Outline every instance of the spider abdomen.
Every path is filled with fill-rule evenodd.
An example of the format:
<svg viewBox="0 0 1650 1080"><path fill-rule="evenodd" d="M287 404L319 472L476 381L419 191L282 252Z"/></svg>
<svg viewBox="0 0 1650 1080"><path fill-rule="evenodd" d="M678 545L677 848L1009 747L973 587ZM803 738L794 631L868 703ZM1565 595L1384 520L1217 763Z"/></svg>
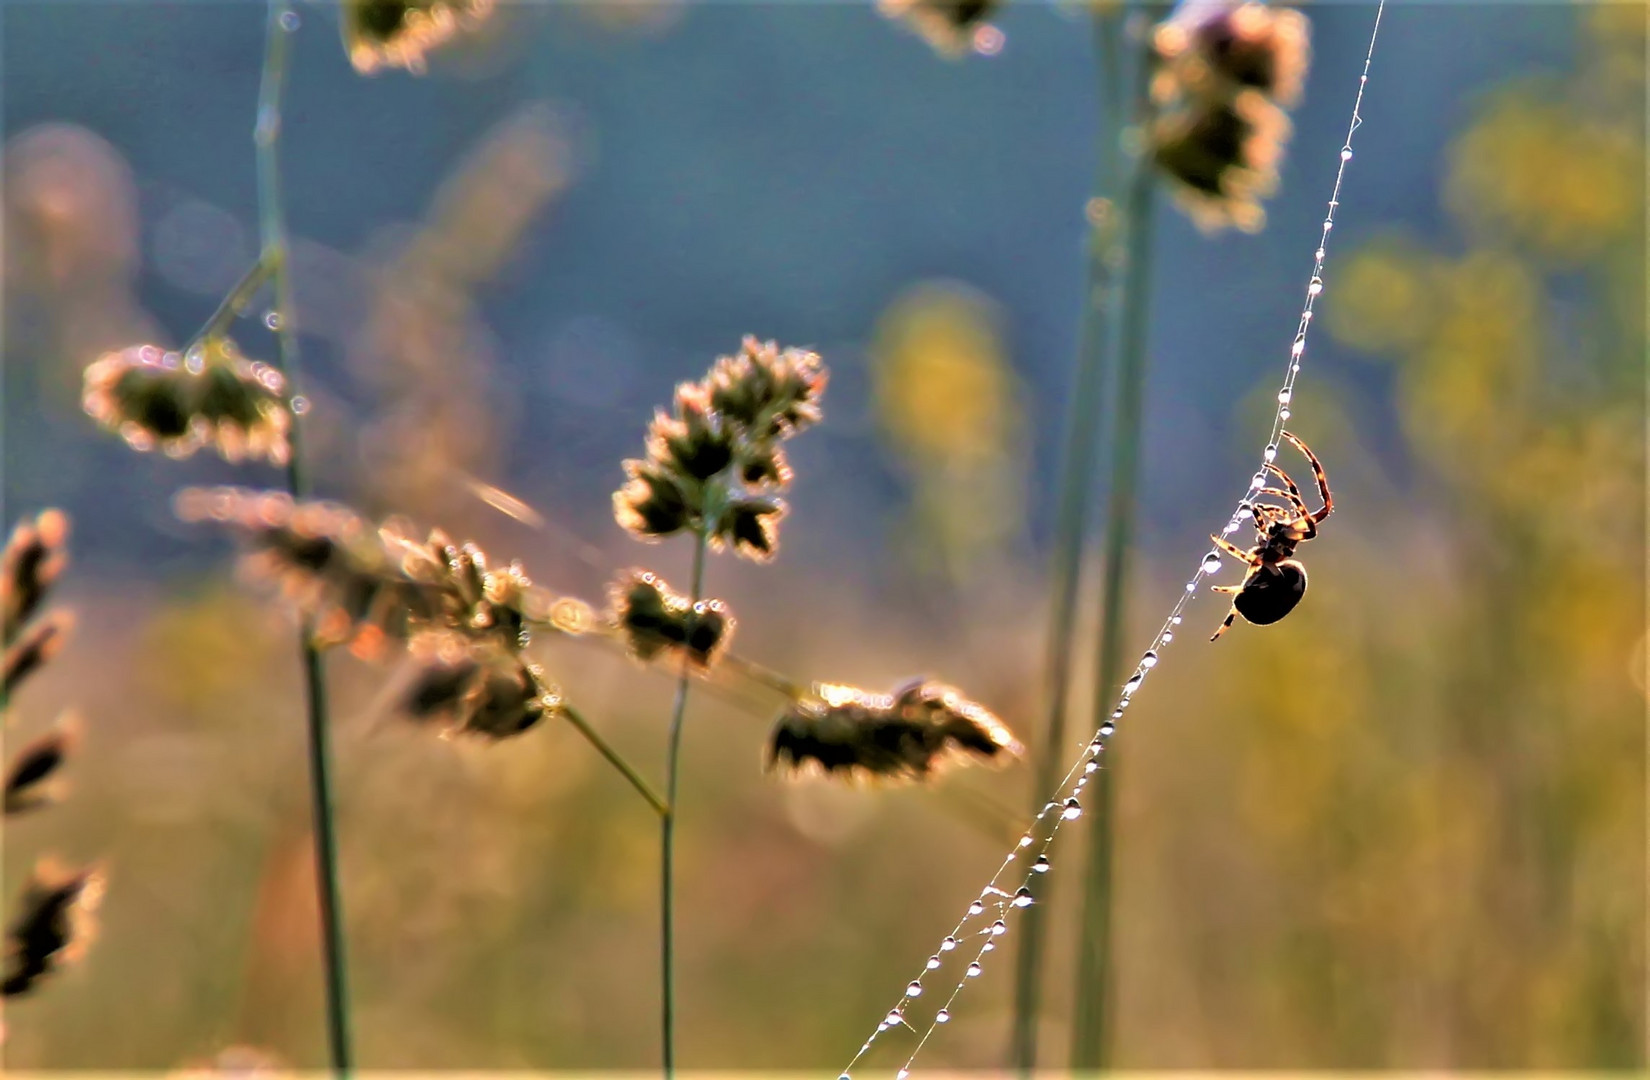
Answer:
<svg viewBox="0 0 1650 1080"><path fill-rule="evenodd" d="M1233 599L1238 613L1251 624L1266 625L1279 621L1292 611L1300 601L1307 587L1307 573L1301 562L1290 559L1256 569Z"/></svg>

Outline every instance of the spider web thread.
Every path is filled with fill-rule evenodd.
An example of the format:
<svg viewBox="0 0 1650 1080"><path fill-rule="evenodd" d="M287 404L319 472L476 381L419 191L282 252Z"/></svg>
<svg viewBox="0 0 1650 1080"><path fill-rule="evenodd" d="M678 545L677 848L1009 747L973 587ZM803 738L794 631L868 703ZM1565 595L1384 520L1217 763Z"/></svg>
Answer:
<svg viewBox="0 0 1650 1080"><path fill-rule="evenodd" d="M918 1042L895 1077L904 1080L937 1028L951 1020L951 1009L969 982L983 972L985 959L1011 926L1015 910L1031 903L1025 890L1034 876L1050 871L1047 855L1064 822L1077 819L1083 813L1079 797L1091 776L1098 770L1105 743L1182 622L1183 612L1197 593L1203 578L1220 568L1218 552L1204 556L1119 693L1110 715L1082 747L1078 756L1047 801L966 912L840 1074L840 1080L849 1080L852 1070L885 1032L901 1026L919 1034ZM1339 151L1339 163L1295 335L1293 339L1262 464L1222 530L1223 537L1235 533L1251 510L1251 497L1266 484L1266 465L1275 459L1300 370L1317 299L1322 293L1328 236L1333 227L1347 165L1351 161L1353 135L1362 125L1361 108L1386 0L1378 1L1346 137ZM969 965L921 1032L905 1016L906 1009L925 993L924 976L945 966L949 953L966 953L973 948ZM1011 868L1030 862L1017 878Z"/></svg>

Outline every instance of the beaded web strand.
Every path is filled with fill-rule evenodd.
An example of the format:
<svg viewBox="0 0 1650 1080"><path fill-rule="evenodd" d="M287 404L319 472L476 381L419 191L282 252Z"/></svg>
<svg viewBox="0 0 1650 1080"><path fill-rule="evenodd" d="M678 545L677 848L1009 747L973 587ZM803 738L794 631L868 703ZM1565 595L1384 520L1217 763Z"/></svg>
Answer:
<svg viewBox="0 0 1650 1080"><path fill-rule="evenodd" d="M928 990L923 977L941 968L955 951L974 952L962 974L920 1035L916 1045L895 1078L905 1080L923 1048L939 1027L951 1021L953 1005L971 980L981 975L987 958L1007 931L1015 911L1034 902L1028 886L1033 877L1052 869L1047 855L1063 823L1082 816L1080 796L1091 775L1097 771L1105 744L1149 673L1158 665L1161 651L1173 641L1184 612L1205 577L1218 572L1222 561L1218 550L1204 556L1120 692L1112 712L1086 744L1045 805L954 928L844 1068L838 1080L851 1080L851 1072L882 1034L898 1026L919 1032L905 1013ZM1362 123L1361 108L1385 3L1379 0L1346 137L1339 151L1339 164L1298 324L1289 349L1288 361L1260 471L1256 472L1222 531L1224 536L1234 534L1251 514L1251 497L1266 485L1265 465L1275 460L1282 431L1291 414L1291 402L1317 300L1322 292L1327 240L1333 225L1346 168L1352 157L1352 137Z"/></svg>

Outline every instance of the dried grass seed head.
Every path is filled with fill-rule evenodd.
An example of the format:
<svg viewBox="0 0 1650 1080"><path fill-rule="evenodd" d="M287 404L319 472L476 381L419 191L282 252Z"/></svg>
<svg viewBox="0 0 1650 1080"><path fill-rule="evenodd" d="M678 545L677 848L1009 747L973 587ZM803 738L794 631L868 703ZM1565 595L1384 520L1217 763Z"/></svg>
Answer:
<svg viewBox="0 0 1650 1080"><path fill-rule="evenodd" d="M778 551L778 525L788 511L787 503L774 496L750 496L732 501L719 517L709 540L713 548L731 547L736 555L758 562L770 561Z"/></svg>
<svg viewBox="0 0 1650 1080"><path fill-rule="evenodd" d="M829 378L820 356L808 350L778 347L776 342L744 337L739 354L718 358L705 382L712 407L746 432L747 441L758 443L789 437L821 421L821 400Z"/></svg>
<svg viewBox="0 0 1650 1080"><path fill-rule="evenodd" d="M57 728L26 743L13 757L5 772L3 808L5 816L21 814L55 803L61 799L64 787L59 778L60 770L78 746L81 726L76 716L68 715L59 720Z"/></svg>
<svg viewBox="0 0 1650 1080"><path fill-rule="evenodd" d="M418 636L408 645L414 672L398 703L401 713L418 722L445 720L444 736L471 735L497 740L520 734L561 708L560 692L545 682L541 669L496 643L469 639L455 633L433 632Z"/></svg>
<svg viewBox="0 0 1650 1080"><path fill-rule="evenodd" d="M345 48L353 67L362 74L372 74L383 68L400 68L420 75L426 70L426 54L462 30L472 27L492 11L492 0L342 0L342 29Z"/></svg>
<svg viewBox="0 0 1650 1080"><path fill-rule="evenodd" d="M71 872L49 858L39 862L24 889L17 917L7 931L4 975L0 987L0 996L15 996L32 990L41 978L64 962L76 960L86 949L94 932L92 916L105 888L104 874L95 867Z"/></svg>
<svg viewBox="0 0 1650 1080"><path fill-rule="evenodd" d="M648 431L647 450L650 459L683 478L702 483L725 471L734 460L735 436L721 413L713 407L708 389L702 383L682 383L676 388L674 416L658 411Z"/></svg>
<svg viewBox="0 0 1650 1080"><path fill-rule="evenodd" d="M729 646L737 622L722 600L708 599L695 603L672 590L663 579L648 571L635 569L623 573L609 588L610 620L625 640L627 648L636 659L649 663L663 655L680 655L697 669L710 669Z"/></svg>
<svg viewBox="0 0 1650 1080"><path fill-rule="evenodd" d="M996 715L945 684L919 678L899 686L891 694L875 694L841 684L817 684L811 697L793 703L779 718L768 742L768 765L800 773L810 771L856 779L925 780L948 765L969 760L997 763L1019 756L1024 749Z"/></svg>
<svg viewBox="0 0 1650 1080"><path fill-rule="evenodd" d="M0 640L10 643L25 622L31 618L67 564L68 517L58 509L46 509L31 519L24 518L15 526L0 558Z"/></svg>
<svg viewBox="0 0 1650 1080"><path fill-rule="evenodd" d="M284 379L274 367L242 358L231 339L213 338L193 348L187 357L144 344L107 353L88 366L84 374L83 406L88 415L141 452L157 448L173 458L185 458L209 446L230 462L259 458L280 466L288 461L291 418Z"/></svg>
<svg viewBox="0 0 1650 1080"><path fill-rule="evenodd" d="M360 655L378 657L387 641L403 642L424 631L449 630L514 651L527 645L528 606L548 607L518 563L492 570L484 552L474 544L457 544L438 529L421 541L411 538L409 525L394 518L375 530L345 506L322 502L295 503L282 493L221 488L185 490L176 500L178 516L188 521L208 521L226 525L238 533L247 550L240 563L246 577L275 587L282 597L314 617L317 643L326 646L347 644Z"/></svg>
<svg viewBox="0 0 1650 1080"><path fill-rule="evenodd" d="M1228 102L1194 102L1161 114L1151 128L1151 152L1158 167L1176 184L1176 199L1198 227L1211 232L1231 225L1250 233L1262 227L1266 216L1259 201L1276 189L1279 164L1292 125L1282 111L1258 94L1246 91Z"/></svg>
<svg viewBox="0 0 1650 1080"><path fill-rule="evenodd" d="M1184 97L1223 99L1243 90L1255 90L1284 107L1293 107L1300 99L1310 58L1310 25L1307 17L1295 9L1274 7L1254 1L1213 0L1186 4L1154 29L1153 46L1160 68L1153 82L1153 98L1163 105Z"/></svg>
<svg viewBox="0 0 1650 1080"><path fill-rule="evenodd" d="M75 621L72 611L54 610L32 621L5 650L0 660L0 703L10 699L25 679L53 658L66 643Z"/></svg>
<svg viewBox="0 0 1650 1080"><path fill-rule="evenodd" d="M964 55L974 47L979 33L986 28L988 19L1001 7L1001 0L879 0L878 7L885 17L903 21L924 38L937 52L954 57Z"/></svg>
<svg viewBox="0 0 1650 1080"><path fill-rule="evenodd" d="M613 496L615 517L620 525L638 539L653 542L688 528L692 522L687 494L674 476L655 461L630 459L623 462L628 481Z"/></svg>

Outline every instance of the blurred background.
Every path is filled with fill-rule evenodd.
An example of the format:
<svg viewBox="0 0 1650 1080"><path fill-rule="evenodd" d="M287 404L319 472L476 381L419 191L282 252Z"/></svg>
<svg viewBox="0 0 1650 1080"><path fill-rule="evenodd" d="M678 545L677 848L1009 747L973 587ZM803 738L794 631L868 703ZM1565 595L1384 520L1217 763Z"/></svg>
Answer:
<svg viewBox="0 0 1650 1080"><path fill-rule="evenodd" d="M1325 461L1338 509L1306 556L1313 592L1289 621L1203 644L1223 613L1206 595L1117 739L1116 1060L1126 1068L1641 1068L1645 1059L1645 7L1450 3L1388 8L1292 423ZM505 4L475 34L434 55L427 76L354 74L329 5L302 4L283 143L312 457L322 490L375 515L397 510L525 562L537 582L597 600L616 568L642 564L685 583L689 545L638 546L612 522L610 498L654 408L747 333L820 350L832 369L824 424L790 445L797 482L777 563L712 562L708 587L740 614L739 650L792 676L881 687L919 673L958 683L1037 745L1053 492L1083 289L1084 207L1098 143L1091 41L1080 9L1021 2L1004 11L1000 52L954 63L864 4ZM71 703L88 721L69 802L6 828L7 898L40 852L108 861L102 932L85 963L6 1012L9 1068L172 1069L241 1043L314 1067L324 1052L297 665L288 617L235 583L227 545L172 520L169 496L188 483L281 484L273 469L133 454L80 413L80 369L107 348L186 342L257 253L251 133L264 26L260 4L6 2L0 13L4 141L4 524L49 504L73 515L73 563L58 596L79 610L77 637L16 702L9 735L28 736ZM375 708L384 670L334 659L342 857L361 1065L379 1068L645 1068L656 1061L656 824L650 812L571 730L550 725L492 747L438 741ZM759 752L778 699L699 691L689 707L680 853L681 1056L688 1068L840 1069L1017 836L1030 770L960 771L929 788L850 788L764 776ZM1299 308L1374 12L1364 3L1311 6L1315 59L1265 232L1204 237L1166 203L1159 224L1132 609L1145 642L1254 465ZM671 681L590 644L542 648L547 671L629 757L659 775ZM1001 961L972 986L923 1060L982 1068L1005 1061L1013 966ZM1067 1042L1080 832L1057 862L1042 1057L1058 1065ZM472 480L508 489L549 522L531 529L476 499ZM244 352L267 358L275 344L255 314L235 328Z"/></svg>

